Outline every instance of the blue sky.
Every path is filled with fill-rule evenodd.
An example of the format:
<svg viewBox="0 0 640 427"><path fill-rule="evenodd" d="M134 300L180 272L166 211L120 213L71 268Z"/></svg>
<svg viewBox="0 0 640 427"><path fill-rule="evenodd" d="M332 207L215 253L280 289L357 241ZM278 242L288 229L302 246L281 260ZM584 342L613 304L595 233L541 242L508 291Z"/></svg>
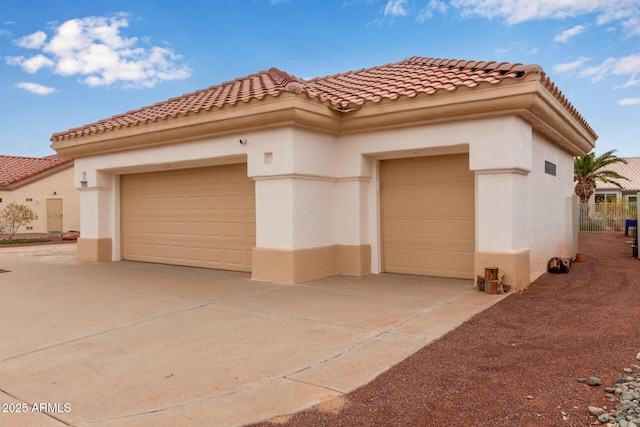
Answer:
<svg viewBox="0 0 640 427"><path fill-rule="evenodd" d="M311 78L400 61L410 56L539 64L599 135L595 152L617 149L620 157L640 156L640 0L209 0L176 2L160 0L4 0L0 13L0 154L39 157L53 154L49 140L52 134L263 70L276 67L298 77Z"/></svg>

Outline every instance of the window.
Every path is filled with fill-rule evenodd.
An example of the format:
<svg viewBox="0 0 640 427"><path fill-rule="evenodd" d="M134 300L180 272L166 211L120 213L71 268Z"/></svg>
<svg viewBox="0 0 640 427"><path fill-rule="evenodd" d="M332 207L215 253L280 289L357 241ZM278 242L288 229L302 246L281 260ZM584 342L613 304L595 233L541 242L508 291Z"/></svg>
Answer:
<svg viewBox="0 0 640 427"><path fill-rule="evenodd" d="M613 193L596 193L595 196L595 203L616 203L617 201L617 194Z"/></svg>
<svg viewBox="0 0 640 427"><path fill-rule="evenodd" d="M546 161L545 162L545 173L555 176L556 176L556 165L553 163Z"/></svg>
<svg viewBox="0 0 640 427"><path fill-rule="evenodd" d="M631 203L637 204L637 196L628 196L628 202ZM1 203L1 198L0 201Z"/></svg>

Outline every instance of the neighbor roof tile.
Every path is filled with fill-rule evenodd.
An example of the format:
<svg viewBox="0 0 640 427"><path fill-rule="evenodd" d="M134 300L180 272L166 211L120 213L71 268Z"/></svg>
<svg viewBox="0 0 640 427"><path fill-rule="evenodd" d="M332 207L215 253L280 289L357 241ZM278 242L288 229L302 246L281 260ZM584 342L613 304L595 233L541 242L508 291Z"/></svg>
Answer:
<svg viewBox="0 0 640 427"><path fill-rule="evenodd" d="M402 97L413 97L421 93L431 95L441 90L453 91L461 87L473 88L483 83L496 84L508 79L521 79L529 74L539 74L541 82L566 109L595 137L595 134L583 118L545 74L540 66L507 63L467 61L416 57L412 57L399 62L307 80L301 79L275 68L187 94L90 124L54 134L50 140L58 141L174 117L201 112L271 96L276 97L284 92L303 93L335 107L347 108L362 105L368 102L377 103L387 99L392 100Z"/></svg>
<svg viewBox="0 0 640 427"><path fill-rule="evenodd" d="M53 155L41 158L10 156L0 155L0 185L9 185L34 176L53 168L74 161L69 159L57 155Z"/></svg>
<svg viewBox="0 0 640 427"><path fill-rule="evenodd" d="M627 164L619 163L614 163L607 166L606 169L616 172L622 176L626 177L629 180L616 180L622 185L624 190L634 190L640 192L640 157L626 157ZM598 182L597 187L598 190L611 189L617 189L617 187L609 184Z"/></svg>

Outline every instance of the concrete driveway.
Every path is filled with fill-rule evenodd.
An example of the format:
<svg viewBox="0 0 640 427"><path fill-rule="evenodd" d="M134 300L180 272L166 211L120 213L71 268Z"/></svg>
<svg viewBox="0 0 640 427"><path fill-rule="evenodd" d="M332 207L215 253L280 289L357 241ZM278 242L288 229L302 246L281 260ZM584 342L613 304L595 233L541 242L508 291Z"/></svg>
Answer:
<svg viewBox="0 0 640 427"><path fill-rule="evenodd" d="M226 426L241 425L304 409L346 393L366 383L401 360L503 298L475 291L470 281L383 274L360 278L335 277L293 286L251 281L249 274L173 266L127 262L91 264L75 261L75 244L0 249L0 281L0 425L31 426Z"/></svg>

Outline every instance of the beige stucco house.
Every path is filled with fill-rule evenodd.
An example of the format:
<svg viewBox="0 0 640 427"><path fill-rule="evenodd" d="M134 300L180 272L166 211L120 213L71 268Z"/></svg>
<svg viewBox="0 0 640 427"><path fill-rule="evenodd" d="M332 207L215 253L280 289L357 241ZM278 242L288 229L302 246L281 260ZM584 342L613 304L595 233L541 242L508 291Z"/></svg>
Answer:
<svg viewBox="0 0 640 427"><path fill-rule="evenodd" d="M573 256L572 212L573 156L586 154L595 146L596 134L538 65L412 58L396 63L306 81L275 68L52 135L52 146L60 155L75 158L75 184L81 195L82 236L78 242L78 257L90 261L132 260L247 271L257 280L294 283L332 275L359 275L388 272L472 279L490 265L505 271L504 282L521 289L544 272L550 256Z"/></svg>
<svg viewBox="0 0 640 427"><path fill-rule="evenodd" d="M56 155L39 158L16 156L6 156L0 155L0 211L12 202L28 206L38 215L38 219L17 231L24 233L37 233L77 231L80 229L80 196L74 185L73 160Z"/></svg>

